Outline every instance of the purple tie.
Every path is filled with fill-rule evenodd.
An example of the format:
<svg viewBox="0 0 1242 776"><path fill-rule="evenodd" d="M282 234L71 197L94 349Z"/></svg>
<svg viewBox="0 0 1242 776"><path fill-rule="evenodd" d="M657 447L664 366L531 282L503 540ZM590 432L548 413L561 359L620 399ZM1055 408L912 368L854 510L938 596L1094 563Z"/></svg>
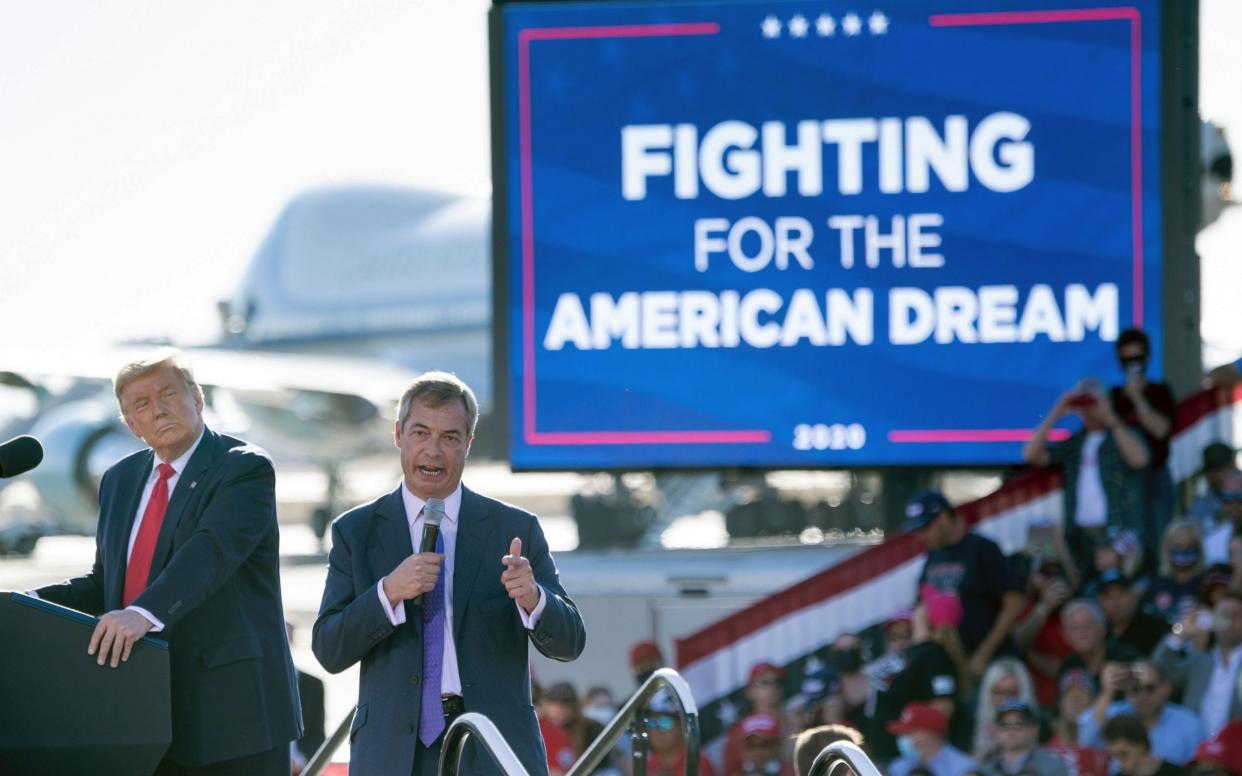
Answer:
<svg viewBox="0 0 1242 776"><path fill-rule="evenodd" d="M423 596L422 606L423 650L421 710L419 728L419 738L425 746L430 747L445 728L444 710L441 695L441 681L443 662L445 616L444 605L444 589L445 569L442 563L435 588ZM443 533L437 537L435 552L444 554Z"/></svg>

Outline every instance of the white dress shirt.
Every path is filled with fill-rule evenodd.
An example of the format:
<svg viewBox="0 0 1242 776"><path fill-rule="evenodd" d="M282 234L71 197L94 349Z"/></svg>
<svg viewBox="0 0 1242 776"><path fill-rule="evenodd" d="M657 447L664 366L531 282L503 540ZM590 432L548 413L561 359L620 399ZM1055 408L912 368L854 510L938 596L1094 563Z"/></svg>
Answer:
<svg viewBox="0 0 1242 776"><path fill-rule="evenodd" d="M1106 525L1108 518L1108 507L1099 467L1099 453L1107 435L1106 431L1093 431L1088 433L1082 445L1080 466L1077 483L1077 496L1075 522L1079 527L1097 527Z"/></svg>
<svg viewBox="0 0 1242 776"><path fill-rule="evenodd" d="M159 463L166 463L173 467L175 473L167 479L167 485L170 502L174 490L182 472L203 438L205 431L205 426L189 449L173 461L163 461L157 456L144 488L133 524L126 553L127 565L154 488L159 478ZM144 608L131 605L125 609L137 612L153 624L150 632L161 632L165 625Z"/></svg>
<svg viewBox="0 0 1242 776"><path fill-rule="evenodd" d="M1229 720L1230 707L1237 688L1239 670L1242 666L1242 645L1225 654L1218 646L1212 650L1214 668L1210 681L1202 699L1199 711L1208 736L1215 736Z"/></svg>
<svg viewBox="0 0 1242 776"><path fill-rule="evenodd" d="M462 487L459 481L455 491L445 500L445 516L439 528L444 546L444 626L441 695L462 695L462 685L456 652L453 625L453 600L456 539L462 499ZM413 548L417 552L420 547L424 522L423 509L426 502L414 495L402 481L401 492ZM385 595L382 578L376 587L385 614L395 627L406 622L404 600L394 609ZM530 631L535 627L545 606L546 596L541 586L536 584L540 599L529 616L515 600L514 604L525 628ZM497 575L503 571L497 558Z"/></svg>

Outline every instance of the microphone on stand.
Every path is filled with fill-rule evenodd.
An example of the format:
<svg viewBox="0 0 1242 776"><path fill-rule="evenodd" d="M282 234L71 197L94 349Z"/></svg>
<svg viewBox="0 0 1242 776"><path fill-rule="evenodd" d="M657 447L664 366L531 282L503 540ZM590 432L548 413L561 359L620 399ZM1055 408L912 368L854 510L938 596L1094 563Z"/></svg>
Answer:
<svg viewBox="0 0 1242 776"><path fill-rule="evenodd" d="M440 525L445 517L445 505L443 500L438 498L432 498L427 500L423 510L424 526L419 553L434 553L440 531ZM423 596L421 594L412 601L416 605L420 605Z"/></svg>

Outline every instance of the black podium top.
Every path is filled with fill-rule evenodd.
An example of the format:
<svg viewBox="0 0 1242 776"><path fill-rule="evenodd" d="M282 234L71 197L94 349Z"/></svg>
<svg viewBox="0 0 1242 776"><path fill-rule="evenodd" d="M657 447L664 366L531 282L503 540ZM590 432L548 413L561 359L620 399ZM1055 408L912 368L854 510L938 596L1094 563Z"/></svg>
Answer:
<svg viewBox="0 0 1242 776"><path fill-rule="evenodd" d="M86 773L137 776L153 772L171 741L169 652L165 642L148 636L135 644L128 661L115 668L98 665L87 649L97 618L20 593L0 594L0 728L0 774Z"/></svg>

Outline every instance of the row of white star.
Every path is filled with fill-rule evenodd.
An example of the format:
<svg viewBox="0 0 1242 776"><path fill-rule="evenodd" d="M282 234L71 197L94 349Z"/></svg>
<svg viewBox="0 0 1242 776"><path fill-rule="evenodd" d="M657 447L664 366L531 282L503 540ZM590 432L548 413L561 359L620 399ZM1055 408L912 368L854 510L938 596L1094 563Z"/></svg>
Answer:
<svg viewBox="0 0 1242 776"><path fill-rule="evenodd" d="M760 25L764 38L772 39L779 38L783 30L787 30L790 37L805 38L810 31L813 22L799 13L788 20L785 24L777 17L769 14ZM851 12L842 17L839 24L835 18L828 14L820 14L813 23L817 37L831 37L835 35L839 26L843 34L851 37L859 35L863 29L863 19L857 14ZM882 35L888 33L889 19L883 12L876 10L867 17L866 24L870 35Z"/></svg>

